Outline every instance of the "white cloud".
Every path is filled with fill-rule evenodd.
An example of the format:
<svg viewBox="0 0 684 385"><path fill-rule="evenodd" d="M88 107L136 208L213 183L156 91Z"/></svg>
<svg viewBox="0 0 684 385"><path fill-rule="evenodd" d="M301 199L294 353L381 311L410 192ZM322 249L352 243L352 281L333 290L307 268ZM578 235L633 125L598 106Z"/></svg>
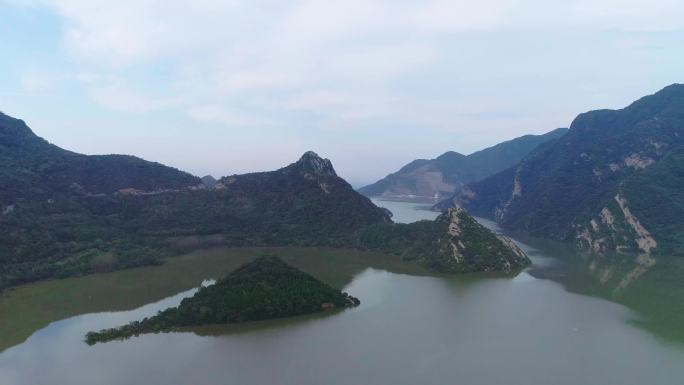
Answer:
<svg viewBox="0 0 684 385"><path fill-rule="evenodd" d="M532 0L432 0L428 1L354 0L339 1L199 0L162 1L158 0L36 0L56 10L66 21L65 46L72 55L81 60L87 72L115 72L162 63L175 69L177 78L168 80L182 87L171 91L182 92L190 106L223 95L242 95L250 98L253 92L298 91L305 88L332 88L348 92L351 84L357 93L384 92L387 86L417 70L429 71L433 63L438 63L449 49L449 38L460 32L517 29L579 28L583 30L660 30L682 27L683 8L679 0L653 0L645 8L641 0L568 0L564 1ZM110 106L116 90L106 90L107 98L100 89L93 94ZM152 101L151 105L174 105Z"/></svg>
<svg viewBox="0 0 684 385"><path fill-rule="evenodd" d="M233 20L241 18L236 8L237 2L225 1L201 1L183 0L175 1L141 0L116 1L100 0L44 0L39 2L51 7L67 19L65 38L66 47L77 57L103 65L125 66L138 62L181 53L214 45L227 36L222 29L230 25Z"/></svg>
<svg viewBox="0 0 684 385"><path fill-rule="evenodd" d="M453 141L456 150L467 151L495 133L503 139L568 124L573 115L589 108L617 106L674 78L684 60L681 39L661 37L671 33L679 37L684 29L684 6L680 0L611 0L272 0L26 0L28 5L50 7L63 21L62 47L74 69L68 79L78 79L86 94L104 108L142 113L177 110L199 124L235 127L264 127L276 132L306 135L305 140L341 133L354 133L343 139L349 142L362 136L383 144L383 133L409 147L418 135L433 137L432 141ZM21 80L27 90L49 87L51 82L33 74ZM401 140L393 127L410 127L415 132ZM665 62L670 72L661 71ZM614 94L613 98L597 97Z"/></svg>

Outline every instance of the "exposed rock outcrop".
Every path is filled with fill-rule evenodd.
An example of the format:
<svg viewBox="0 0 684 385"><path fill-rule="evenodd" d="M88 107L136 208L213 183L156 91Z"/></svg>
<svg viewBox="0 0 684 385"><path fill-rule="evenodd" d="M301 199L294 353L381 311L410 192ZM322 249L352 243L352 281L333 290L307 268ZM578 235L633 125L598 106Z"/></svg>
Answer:
<svg viewBox="0 0 684 385"><path fill-rule="evenodd" d="M599 253L614 251L626 252L631 251L648 254L684 255L684 197L681 193L684 183L684 84L673 84L654 94L640 99L625 108L617 110L597 110L578 115L567 134L556 141L541 146L527 156L516 166L464 187L449 201L436 205L441 211L454 204L463 206L472 214L496 220L504 229L520 232L536 237L576 242L581 248Z"/></svg>
<svg viewBox="0 0 684 385"><path fill-rule="evenodd" d="M451 259L450 264L454 270L459 271L463 270L470 271L502 271L506 272L526 266L530 261L526 254L510 239L502 235L498 235L480 224L463 209L459 207L453 207L436 220L448 223L447 231L448 235L447 242ZM472 266L480 266L477 270L472 269Z"/></svg>

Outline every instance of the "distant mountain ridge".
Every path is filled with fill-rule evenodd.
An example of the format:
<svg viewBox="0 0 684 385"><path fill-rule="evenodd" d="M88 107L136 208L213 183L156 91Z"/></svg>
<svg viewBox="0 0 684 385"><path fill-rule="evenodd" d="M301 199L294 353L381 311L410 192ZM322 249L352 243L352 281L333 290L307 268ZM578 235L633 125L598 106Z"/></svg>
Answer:
<svg viewBox="0 0 684 385"><path fill-rule="evenodd" d="M525 135L476 152L467 156L451 151L445 153L434 159L421 159L415 160L406 165L396 172L389 175L375 183L361 188L357 191L367 196L391 198L410 198L414 197L432 199L443 199L451 195L465 184L483 179L516 164L533 149L542 143L559 138L568 130L564 128L560 128L541 135Z"/></svg>
<svg viewBox="0 0 684 385"><path fill-rule="evenodd" d="M568 133L556 142L547 143L531 153L516 166L465 187L450 200L439 205L443 209L453 204L464 207L475 215L494 219L505 228L536 236L574 242L581 248L601 253L612 251L634 251L643 254L644 264L652 263L649 256L655 254L684 254L684 138L684 85L674 84L652 95L644 97L621 110L598 110L580 114L573 122Z"/></svg>

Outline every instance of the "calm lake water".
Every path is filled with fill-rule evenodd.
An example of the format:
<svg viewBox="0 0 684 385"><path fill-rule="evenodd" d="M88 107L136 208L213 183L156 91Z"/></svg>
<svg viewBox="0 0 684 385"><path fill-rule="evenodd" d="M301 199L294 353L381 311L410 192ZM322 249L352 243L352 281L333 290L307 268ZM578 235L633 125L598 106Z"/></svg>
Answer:
<svg viewBox="0 0 684 385"><path fill-rule="evenodd" d="M602 294L591 275L607 269L603 266L583 269L584 263L570 264L552 248L533 248L523 243L535 266L513 277L472 275L462 276L441 276L400 273L392 262L375 262L364 268L337 256L325 266L349 276L337 277L321 269L322 278L340 283L344 290L361 299L360 307L332 314L240 325L200 328L185 332L154 334L89 347L82 340L87 331L124 324L177 304L194 290L188 290L128 311L84 314L54 322L32 334L27 340L0 352L0 385L84 384L364 384L574 384L626 385L633 384L681 384L684 378L684 345L663 333L643 327L645 315L620 304L620 298ZM415 204L377 202L393 211L398 222L434 217L435 213L415 209ZM39 303L37 296L26 295L27 301ZM304 267L315 262L299 261ZM0 312L1 318L14 316Z"/></svg>
<svg viewBox="0 0 684 385"><path fill-rule="evenodd" d="M409 223L427 219L432 220L436 218L440 213L438 212L429 211L432 204L423 202L406 202L390 200L381 200L374 197L372 200L375 205L386 208L393 213L392 221L399 223Z"/></svg>

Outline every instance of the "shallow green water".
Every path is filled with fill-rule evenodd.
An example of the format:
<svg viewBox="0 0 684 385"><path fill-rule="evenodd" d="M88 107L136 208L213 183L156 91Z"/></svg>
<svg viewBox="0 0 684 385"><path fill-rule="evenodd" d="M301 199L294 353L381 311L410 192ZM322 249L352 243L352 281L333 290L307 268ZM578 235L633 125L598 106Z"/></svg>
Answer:
<svg viewBox="0 0 684 385"><path fill-rule="evenodd" d="M283 250L289 261L348 291L362 300L360 307L333 314L231 326L201 328L178 333L154 334L90 347L81 341L86 331L117 325L140 318L177 303L193 291L189 290L140 307L134 290L130 292L135 310L85 314L54 322L31 335L27 340L0 353L0 384L447 384L678 384L684 377L684 346L663 331L642 326L649 318L648 309L620 305L639 293L639 284L647 280L649 272L615 298L611 282L600 283L601 267L590 268L590 263L555 246L539 244L536 249L526 245L535 266L513 277L473 275L444 277L427 275L418 268L403 266L391 258L340 251L325 260L301 250ZM197 258L208 261L202 271L193 272L189 263L187 275L210 278L229 265L218 253ZM40 303L42 291L33 291L24 301ZM621 270L629 271L628 261L613 273L617 281ZM651 294L666 289L645 285ZM658 310L667 314L666 303ZM147 272L135 278L145 279ZM245 251L240 258L250 258Z"/></svg>

